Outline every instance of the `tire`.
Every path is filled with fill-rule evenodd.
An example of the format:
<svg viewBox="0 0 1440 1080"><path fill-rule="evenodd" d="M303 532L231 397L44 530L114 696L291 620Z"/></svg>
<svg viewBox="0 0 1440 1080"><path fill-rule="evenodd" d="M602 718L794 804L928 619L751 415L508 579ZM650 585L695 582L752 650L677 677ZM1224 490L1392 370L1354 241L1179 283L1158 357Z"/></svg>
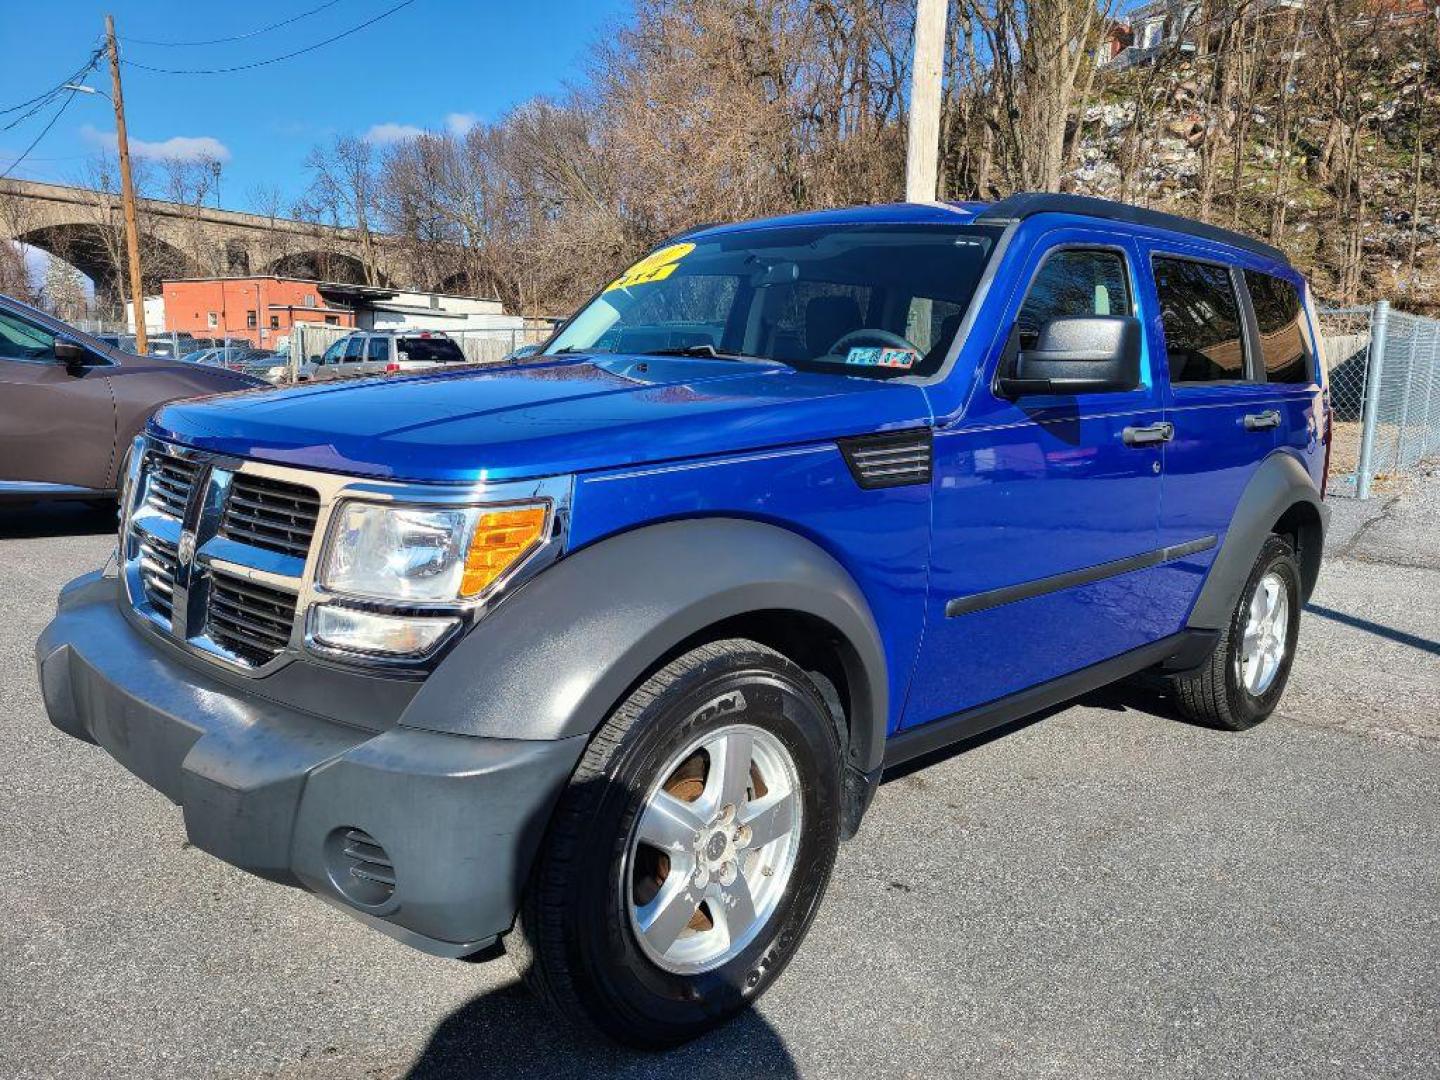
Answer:
<svg viewBox="0 0 1440 1080"><path fill-rule="evenodd" d="M1276 709L1288 679L1298 639L1301 603L1299 567L1290 541L1272 533L1263 544L1245 584L1236 607L1209 660L1192 671L1169 677L1169 685L1180 713L1192 721L1231 731L1245 730L1265 720ZM1280 588L1274 595L1283 597L1284 613L1275 612L1270 622L1273 627L1285 626L1283 642L1266 650L1267 658L1259 661L1252 652L1249 666L1246 662L1246 634L1252 611L1261 612L1274 585ZM1257 663L1259 667L1258 677L1249 677ZM1257 599L1264 581L1266 594Z"/></svg>
<svg viewBox="0 0 1440 1080"><path fill-rule="evenodd" d="M830 877L838 845L842 800L840 741L824 700L803 671L777 652L751 641L735 639L708 644L676 658L641 684L599 728L557 805L513 929L503 943L531 990L570 1021L642 1049L670 1047L712 1030L758 998L786 966L809 928ZM751 761L751 769L728 776L715 763ZM645 836L672 836L666 848L651 846ZM757 918L746 922L742 891Z"/></svg>

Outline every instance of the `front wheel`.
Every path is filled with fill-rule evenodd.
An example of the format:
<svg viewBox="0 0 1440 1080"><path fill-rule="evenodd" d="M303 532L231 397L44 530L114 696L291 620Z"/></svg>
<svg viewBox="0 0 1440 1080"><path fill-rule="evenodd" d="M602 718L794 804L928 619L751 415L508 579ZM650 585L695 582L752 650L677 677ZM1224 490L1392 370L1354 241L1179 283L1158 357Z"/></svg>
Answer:
<svg viewBox="0 0 1440 1080"><path fill-rule="evenodd" d="M839 737L824 700L802 670L779 654L752 641L730 640L705 645L668 664L638 688L598 730L560 801L506 948L532 989L560 1011L632 1046L671 1046L714 1028L757 998L784 968L806 932L827 884L838 845L841 794Z"/></svg>
<svg viewBox="0 0 1440 1080"><path fill-rule="evenodd" d="M1229 623L1207 663L1196 669L1170 678L1177 706L1188 719L1229 730L1244 730L1265 720L1279 704L1293 661L1298 635L1301 608L1299 568L1290 542L1278 535L1270 535L1260 550Z"/></svg>

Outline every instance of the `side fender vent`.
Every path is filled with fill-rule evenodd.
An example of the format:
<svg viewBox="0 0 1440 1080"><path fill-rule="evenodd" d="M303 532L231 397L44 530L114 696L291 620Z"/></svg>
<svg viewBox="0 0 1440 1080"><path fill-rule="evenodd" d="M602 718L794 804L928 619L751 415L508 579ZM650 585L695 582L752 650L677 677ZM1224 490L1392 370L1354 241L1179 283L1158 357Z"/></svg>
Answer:
<svg viewBox="0 0 1440 1080"><path fill-rule="evenodd" d="M929 428L839 439L838 445L857 484L864 490L930 483L932 475L932 434Z"/></svg>

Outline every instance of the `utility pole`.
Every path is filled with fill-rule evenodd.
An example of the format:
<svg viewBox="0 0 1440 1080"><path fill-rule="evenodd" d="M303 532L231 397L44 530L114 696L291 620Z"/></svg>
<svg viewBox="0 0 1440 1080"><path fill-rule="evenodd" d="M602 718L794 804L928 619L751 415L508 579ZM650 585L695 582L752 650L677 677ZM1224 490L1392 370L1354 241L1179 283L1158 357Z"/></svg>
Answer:
<svg viewBox="0 0 1440 1080"><path fill-rule="evenodd" d="M118 157L122 184L122 199L125 224L131 295L134 312L136 352L143 355L147 350L142 272L139 249L136 202L130 159L121 81L119 56L113 16L106 15L106 29L113 87L112 99L116 116Z"/></svg>
<svg viewBox="0 0 1440 1080"><path fill-rule="evenodd" d="M937 199L941 93L943 70L943 53L946 34L948 0L918 0L915 28L906 169L906 200L914 202L928 202Z"/></svg>

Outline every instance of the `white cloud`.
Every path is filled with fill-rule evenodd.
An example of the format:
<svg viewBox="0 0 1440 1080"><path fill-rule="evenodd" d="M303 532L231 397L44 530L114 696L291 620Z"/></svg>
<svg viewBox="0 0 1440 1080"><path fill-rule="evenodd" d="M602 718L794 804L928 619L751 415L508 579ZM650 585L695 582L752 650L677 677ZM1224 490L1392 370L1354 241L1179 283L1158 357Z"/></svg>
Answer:
<svg viewBox="0 0 1440 1080"><path fill-rule="evenodd" d="M364 137L367 141L378 145L399 143L413 140L425 134L424 129L413 125L388 122L374 125L367 131Z"/></svg>
<svg viewBox="0 0 1440 1080"><path fill-rule="evenodd" d="M231 151L219 140L210 136L175 136L165 140L153 142L134 138L129 139L129 149L133 156L152 160L185 162L212 161L226 162L231 159ZM101 131L88 124L81 128L81 136L91 144L112 152L116 151L117 141L116 133Z"/></svg>
<svg viewBox="0 0 1440 1080"><path fill-rule="evenodd" d="M448 130L456 136L463 137L479 122L479 118L476 114L463 112L451 112L446 115L445 124Z"/></svg>

